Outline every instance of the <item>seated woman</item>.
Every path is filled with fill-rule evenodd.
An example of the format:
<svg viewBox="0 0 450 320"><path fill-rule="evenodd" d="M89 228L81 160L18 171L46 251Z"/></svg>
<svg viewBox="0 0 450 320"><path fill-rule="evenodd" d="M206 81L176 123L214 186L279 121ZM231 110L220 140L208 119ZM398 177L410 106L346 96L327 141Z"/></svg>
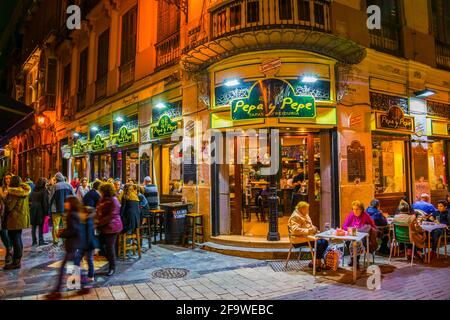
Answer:
<svg viewBox="0 0 450 320"><path fill-rule="evenodd" d="M313 224L311 219L309 215L309 204L303 201L298 203L294 211L289 219L288 224L291 234L290 240L293 246L297 248L307 245L308 236L312 236L318 233L318 229ZM318 239L317 242L316 265L316 270L320 271L322 262L320 260L324 258L323 256L328 246L328 241L324 239ZM309 265L309 267L313 267L312 261Z"/></svg>
<svg viewBox="0 0 450 320"><path fill-rule="evenodd" d="M363 203L359 201L352 201L352 211L348 215L342 227L342 229L347 231L349 227L358 229L358 231L362 232L371 233L371 229L376 230L376 225L368 213L366 213ZM360 255L357 255L357 268L359 265ZM353 266L353 260L352 258L348 266ZM350 246L350 242L345 242L348 247ZM376 240L376 231L375 232L375 242Z"/></svg>
<svg viewBox="0 0 450 320"><path fill-rule="evenodd" d="M374 222L377 227L384 227L388 225L387 219L380 210L380 203L378 199L373 199L370 204L366 211L370 216ZM378 228L378 237L381 238L381 244L379 249L379 253L384 254L389 254L388 242L389 238L388 234L389 232L388 228Z"/></svg>
<svg viewBox="0 0 450 320"><path fill-rule="evenodd" d="M405 202L401 202L398 209L399 213L394 216L393 223L401 225L409 226L411 230L411 235L412 239L415 243L416 248L420 249L424 248L426 241L426 236L423 230L419 224L415 214L411 210L409 205ZM412 251L409 247L407 250L407 255L410 256L412 255ZM417 253L420 258L422 258L422 254L417 249Z"/></svg>

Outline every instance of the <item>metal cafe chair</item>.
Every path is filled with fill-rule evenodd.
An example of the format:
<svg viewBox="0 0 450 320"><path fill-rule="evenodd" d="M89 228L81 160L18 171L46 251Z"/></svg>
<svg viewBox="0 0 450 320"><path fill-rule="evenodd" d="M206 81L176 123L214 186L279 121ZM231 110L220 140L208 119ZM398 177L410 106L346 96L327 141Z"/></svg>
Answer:
<svg viewBox="0 0 450 320"><path fill-rule="evenodd" d="M415 248L415 243L412 239L410 226L396 223L393 223L393 229L394 229L392 242L391 243L389 262L391 261L392 253L395 245L397 245L401 243L406 244L412 244L411 265L412 268L413 264ZM405 258L407 258L407 251L405 247Z"/></svg>
<svg viewBox="0 0 450 320"><path fill-rule="evenodd" d="M302 253L306 253L310 252L311 256L311 259L314 259L314 250L311 244L312 238L308 237L303 238L293 235L289 226L287 226L288 230L288 234L290 242L290 246L285 264L285 269L286 267L287 269L290 258L293 249L299 249L298 260L299 261L300 261ZM300 243L306 243L306 245L304 245L297 247L292 243L293 238L299 239L303 239L305 240ZM305 249L308 248L305 252L304 248Z"/></svg>

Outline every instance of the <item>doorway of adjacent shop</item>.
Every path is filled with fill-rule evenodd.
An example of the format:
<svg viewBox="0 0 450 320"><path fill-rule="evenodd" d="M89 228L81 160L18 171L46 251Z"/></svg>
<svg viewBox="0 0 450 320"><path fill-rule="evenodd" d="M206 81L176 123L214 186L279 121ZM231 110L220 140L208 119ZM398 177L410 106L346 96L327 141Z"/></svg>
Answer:
<svg viewBox="0 0 450 320"><path fill-rule="evenodd" d="M159 193L162 195L166 195L179 196L181 200L182 188L182 143L173 143L153 144L153 164L154 172L153 170L154 180L158 187Z"/></svg>
<svg viewBox="0 0 450 320"><path fill-rule="evenodd" d="M247 237L266 238L269 228L269 222L268 189L270 177L262 175L263 167L270 167L271 152L278 152L280 161L280 167L276 176L278 207L278 229L281 237L288 237L287 226L288 220L298 202L305 201L310 204L310 215L315 225L320 225L320 219L319 215L321 196L320 138L318 133L281 133L279 150L270 150L270 143L266 149L258 144L252 143L249 139L226 141L226 150L234 149L232 161L218 166L219 170L217 187L220 204L220 234L242 235ZM250 159L256 159L253 163Z"/></svg>

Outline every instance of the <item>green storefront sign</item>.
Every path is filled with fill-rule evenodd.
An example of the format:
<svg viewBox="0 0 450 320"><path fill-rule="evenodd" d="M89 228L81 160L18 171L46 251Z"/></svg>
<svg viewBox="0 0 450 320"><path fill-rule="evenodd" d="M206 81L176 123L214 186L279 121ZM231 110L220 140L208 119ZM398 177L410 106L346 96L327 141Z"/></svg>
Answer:
<svg viewBox="0 0 450 320"><path fill-rule="evenodd" d="M158 122L156 126L152 128L152 134L153 138L157 138L164 137L169 135L178 129L178 124L176 121L172 121L169 117L168 115L162 115Z"/></svg>
<svg viewBox="0 0 450 320"><path fill-rule="evenodd" d="M73 153L74 155L83 154L85 151L85 147L80 140L76 140L78 141L74 144L73 149Z"/></svg>
<svg viewBox="0 0 450 320"><path fill-rule="evenodd" d="M244 120L249 120L269 117L276 118L316 118L316 109L315 98L312 96L306 96L296 95L295 91L290 83L284 80L271 78L256 82L250 89L247 97L234 99L231 103L231 116L233 121Z"/></svg>
<svg viewBox="0 0 450 320"><path fill-rule="evenodd" d="M133 134L129 132L127 128L124 126L120 128L119 133L116 140L117 142L117 144L121 145L133 142Z"/></svg>
<svg viewBox="0 0 450 320"><path fill-rule="evenodd" d="M100 134L98 134L94 137L94 141L92 143L92 150L97 151L95 150L100 150L105 148L105 143L102 139Z"/></svg>

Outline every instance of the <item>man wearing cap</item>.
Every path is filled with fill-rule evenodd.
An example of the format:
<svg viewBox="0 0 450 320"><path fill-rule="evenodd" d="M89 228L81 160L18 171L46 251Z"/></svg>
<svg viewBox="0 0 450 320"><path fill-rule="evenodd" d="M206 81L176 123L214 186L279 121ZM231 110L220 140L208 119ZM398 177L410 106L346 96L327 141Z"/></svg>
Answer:
<svg viewBox="0 0 450 320"><path fill-rule="evenodd" d="M430 197L428 194L424 193L420 196L420 200L415 202L412 207L415 210L419 210L424 211L427 215L434 214L438 211L437 210L430 202Z"/></svg>
<svg viewBox="0 0 450 320"><path fill-rule="evenodd" d="M159 205L159 199L157 186L153 184L151 178L147 175L144 179L144 196L147 198L149 209L154 209L158 207Z"/></svg>

